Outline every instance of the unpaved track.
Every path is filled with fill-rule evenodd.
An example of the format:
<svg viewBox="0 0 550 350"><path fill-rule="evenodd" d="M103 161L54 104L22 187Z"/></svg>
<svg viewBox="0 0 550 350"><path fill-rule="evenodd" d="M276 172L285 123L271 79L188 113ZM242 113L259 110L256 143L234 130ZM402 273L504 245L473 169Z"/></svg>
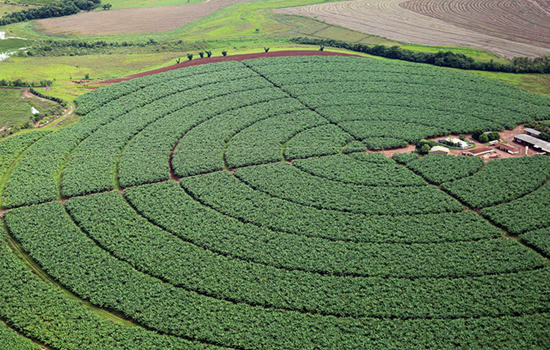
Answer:
<svg viewBox="0 0 550 350"><path fill-rule="evenodd" d="M376 35L403 42L425 45L471 47L487 50L508 58L519 56L526 56L535 57L550 54L550 48L546 48L501 38L475 31L475 27L466 29L440 19L427 16L402 7L406 0L352 0L343 2L329 3L273 10L278 13L316 17L329 23L338 25L362 32ZM452 2L462 0L446 0Z"/></svg>
<svg viewBox="0 0 550 350"><path fill-rule="evenodd" d="M325 51L303 50L289 50L287 51L277 51L265 53L257 53L222 56L213 57L209 58L195 59L191 61L185 61L181 63L149 71L139 73L121 78L110 79L102 82L94 83L95 84L111 84L151 75L182 68L206 64L233 61L241 61L251 59L274 57L301 56L341 56L362 57L357 55L345 53Z"/></svg>
<svg viewBox="0 0 550 350"><path fill-rule="evenodd" d="M60 35L99 35L122 34L134 34L170 31L210 14L222 8L238 3L251 0L212 0L200 3L158 7L86 12L70 16L40 20L36 22L37 29L41 30L49 34Z"/></svg>

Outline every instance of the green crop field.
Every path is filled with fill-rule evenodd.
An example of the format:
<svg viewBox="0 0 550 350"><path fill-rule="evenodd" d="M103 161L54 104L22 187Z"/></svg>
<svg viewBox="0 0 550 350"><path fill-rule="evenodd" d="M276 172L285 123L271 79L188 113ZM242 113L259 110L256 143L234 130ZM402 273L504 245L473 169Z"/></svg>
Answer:
<svg viewBox="0 0 550 350"><path fill-rule="evenodd" d="M201 65L123 82L82 95L76 100L82 120L55 132L27 132L0 141L0 204L3 226L0 230L0 336L13 341L14 349L36 349L25 337L52 349L546 349L550 348L550 269L548 264L550 241L550 158L539 156L484 162L476 158L401 154L393 159L375 151L399 147L426 137L484 129L501 130L531 120L550 120L550 99L490 79L437 67L352 57L305 56L270 58Z"/></svg>

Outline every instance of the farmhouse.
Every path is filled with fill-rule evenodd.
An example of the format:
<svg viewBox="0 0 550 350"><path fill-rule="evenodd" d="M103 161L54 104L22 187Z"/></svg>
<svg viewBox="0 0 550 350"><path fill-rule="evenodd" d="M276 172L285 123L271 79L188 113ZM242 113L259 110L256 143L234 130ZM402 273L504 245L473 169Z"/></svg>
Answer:
<svg viewBox="0 0 550 350"><path fill-rule="evenodd" d="M450 152L448 148L441 146L435 146L430 149L429 154L444 154L448 155Z"/></svg>
<svg viewBox="0 0 550 350"><path fill-rule="evenodd" d="M480 156L487 155L493 153L494 153L494 149L487 147L479 147L467 152L468 157L469 156Z"/></svg>
<svg viewBox="0 0 550 350"><path fill-rule="evenodd" d="M529 146L535 149L535 150L539 150L543 152L550 153L550 143L539 139L535 137L525 134L521 134L514 136L514 142L515 142Z"/></svg>
<svg viewBox="0 0 550 350"><path fill-rule="evenodd" d="M496 146L496 148L502 151L506 152L510 154L518 154L519 152L519 150L514 147L511 146L506 144L498 143Z"/></svg>
<svg viewBox="0 0 550 350"><path fill-rule="evenodd" d="M527 134L528 135L533 137L537 137L539 136L541 132L537 130L530 128L524 128L524 129Z"/></svg>
<svg viewBox="0 0 550 350"><path fill-rule="evenodd" d="M458 138L449 137L445 139L445 141L458 145L459 148L462 149L467 149L469 146L468 142L461 140Z"/></svg>

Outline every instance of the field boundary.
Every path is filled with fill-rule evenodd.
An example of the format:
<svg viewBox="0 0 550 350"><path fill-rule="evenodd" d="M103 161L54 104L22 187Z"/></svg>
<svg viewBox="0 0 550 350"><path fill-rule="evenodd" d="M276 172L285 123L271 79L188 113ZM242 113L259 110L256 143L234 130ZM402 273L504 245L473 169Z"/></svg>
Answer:
<svg viewBox="0 0 550 350"><path fill-rule="evenodd" d="M279 51L263 53L240 54L229 56L223 56L207 58L201 58L192 60L158 69L143 72L131 75L121 78L110 79L100 82L94 83L97 84L108 85L151 75L188 67L214 63L233 61L241 61L250 59L278 57L299 56L339 56L360 57L364 58L366 57L355 54L327 51L303 50L287 50L285 51Z"/></svg>

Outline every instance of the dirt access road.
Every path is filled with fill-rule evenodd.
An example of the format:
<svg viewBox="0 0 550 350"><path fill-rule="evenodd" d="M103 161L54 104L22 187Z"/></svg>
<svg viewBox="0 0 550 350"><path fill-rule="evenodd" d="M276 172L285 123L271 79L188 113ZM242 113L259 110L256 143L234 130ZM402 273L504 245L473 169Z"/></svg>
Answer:
<svg viewBox="0 0 550 350"><path fill-rule="evenodd" d="M251 59L274 57L299 56L338 56L361 57L357 55L344 53L325 51L301 50L288 50L286 51L278 51L265 53L258 53L222 56L207 58L200 58L189 61L185 61L181 63L154 70L139 73L121 78L111 79L96 83L94 84L111 84L160 73L177 69L206 64L231 61L241 61Z"/></svg>
<svg viewBox="0 0 550 350"><path fill-rule="evenodd" d="M234 4L252 0L207 0L200 3L158 7L86 12L70 16L40 20L36 22L36 28L48 34L59 35L84 35L135 34L170 31L210 14L220 9Z"/></svg>
<svg viewBox="0 0 550 350"><path fill-rule="evenodd" d="M407 43L438 46L472 47L493 52L506 58L521 56L535 57L550 54L550 14L545 0L393 0L353 0L273 10L277 13L315 17L329 23Z"/></svg>
<svg viewBox="0 0 550 350"><path fill-rule="evenodd" d="M46 127L46 126L50 125L55 126L62 122L66 119L73 114L74 110L73 106L69 104L68 108L63 109L63 114L59 116L54 120L47 124L40 126L40 121L36 123L35 122L35 127L40 128ZM52 101L39 96L35 95L28 89L27 89L22 92L21 97L24 98L37 98L44 101L51 102L53 102Z"/></svg>

